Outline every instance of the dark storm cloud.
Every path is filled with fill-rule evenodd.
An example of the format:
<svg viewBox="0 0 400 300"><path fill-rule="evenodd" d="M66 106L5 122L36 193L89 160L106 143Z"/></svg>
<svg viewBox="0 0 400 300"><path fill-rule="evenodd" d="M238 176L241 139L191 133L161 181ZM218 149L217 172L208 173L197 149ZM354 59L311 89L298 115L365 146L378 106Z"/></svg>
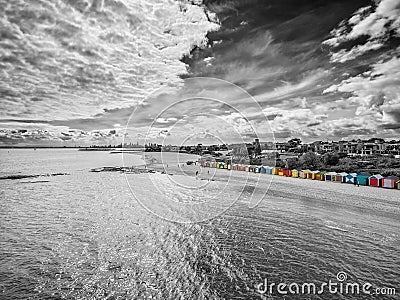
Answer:
<svg viewBox="0 0 400 300"><path fill-rule="evenodd" d="M212 47L205 50L195 50L187 61L191 68L191 75L195 76L200 75L214 76L228 80L248 89L251 94L256 95L283 85L287 82L294 84L300 82L319 69L329 69L329 61L326 54L321 49L321 43L341 20L349 15L363 3L363 1L341 1L332 3L325 1L210 1L206 3L210 9L216 12L221 21L221 30L208 34ZM213 60L203 60L208 57L213 57Z"/></svg>
<svg viewBox="0 0 400 300"><path fill-rule="evenodd" d="M196 49L184 61L190 65L190 76L213 76L227 80L244 88L257 99L271 120L277 136L285 136L288 132L292 132L292 136L315 137L376 134L383 123L387 125L383 128L394 128L393 123L397 123L396 113L389 103L397 107L396 73L389 74L388 67L397 65L397 61L388 61L393 57L397 47L396 19L399 14L398 0L366 1L297 1L291 0L277 1L238 1L207 1L207 7L216 13L221 22L221 30L208 34L210 47L203 49ZM332 50L329 40L344 44ZM364 105L362 97L375 104ZM376 45L369 49L365 44L370 41ZM346 126L348 121L352 122L351 131ZM395 131L387 131L383 134L389 135ZM368 74L377 69L373 77ZM357 81L365 80L362 84L357 85ZM362 59L354 59L358 55L362 55ZM364 88L369 93L361 93ZM378 87L381 94L377 95Z"/></svg>

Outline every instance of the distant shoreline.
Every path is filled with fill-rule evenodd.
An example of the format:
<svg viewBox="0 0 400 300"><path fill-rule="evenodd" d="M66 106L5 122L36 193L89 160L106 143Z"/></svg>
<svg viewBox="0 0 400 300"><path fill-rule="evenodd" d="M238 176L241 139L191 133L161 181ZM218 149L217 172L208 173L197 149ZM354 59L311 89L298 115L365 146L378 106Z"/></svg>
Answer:
<svg viewBox="0 0 400 300"><path fill-rule="evenodd" d="M88 148L90 147L66 146L61 146L57 147L53 146L0 146L0 149L83 149ZM107 148L108 150L112 150L116 148ZM106 149L104 148L99 148L102 149Z"/></svg>
<svg viewBox="0 0 400 300"><path fill-rule="evenodd" d="M109 151L118 150L122 148L115 147L107 148L109 147L97 147L69 146L58 146L60 147L52 146L36 146L38 147L32 146L0 146L0 149L76 149L80 149L90 151L97 151L95 150L101 151L99 150ZM123 148L124 149L138 150L137 149L143 150L143 148Z"/></svg>

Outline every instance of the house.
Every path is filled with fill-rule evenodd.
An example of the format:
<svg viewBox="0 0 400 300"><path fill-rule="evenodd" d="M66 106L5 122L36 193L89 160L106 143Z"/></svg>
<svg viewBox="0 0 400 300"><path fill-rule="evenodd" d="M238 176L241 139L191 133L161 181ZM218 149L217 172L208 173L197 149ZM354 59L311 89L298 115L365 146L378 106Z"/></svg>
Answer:
<svg viewBox="0 0 400 300"><path fill-rule="evenodd" d="M283 172L284 172L284 176L289 177L293 176L292 175L292 170L288 169L284 169Z"/></svg>
<svg viewBox="0 0 400 300"><path fill-rule="evenodd" d="M376 174L369 177L369 186L380 187L382 182L381 181L384 177L380 174Z"/></svg>
<svg viewBox="0 0 400 300"><path fill-rule="evenodd" d="M292 172L292 177L298 178L299 176L300 171L296 169L293 169Z"/></svg>
<svg viewBox="0 0 400 300"><path fill-rule="evenodd" d="M344 183L344 179L348 174L346 172L343 172L336 174L334 183L335 182Z"/></svg>
<svg viewBox="0 0 400 300"><path fill-rule="evenodd" d="M284 170L281 168L279 168L278 171L278 175L280 176L284 176Z"/></svg>
<svg viewBox="0 0 400 300"><path fill-rule="evenodd" d="M336 179L336 177L337 173L335 172L327 172L325 175L325 180L328 181L335 181Z"/></svg>
<svg viewBox="0 0 400 300"><path fill-rule="evenodd" d="M325 181L325 177L326 171L322 171L320 172L315 175L315 179L318 180Z"/></svg>
<svg viewBox="0 0 400 300"><path fill-rule="evenodd" d="M258 170L258 166L254 165L251 167L251 172L252 172L256 173Z"/></svg>
<svg viewBox="0 0 400 300"><path fill-rule="evenodd" d="M227 164L224 162L217 162L217 168L222 169L226 169L227 168Z"/></svg>
<svg viewBox="0 0 400 300"><path fill-rule="evenodd" d="M311 171L307 169L306 170L302 170L299 172L299 176L300 178L307 179L308 177L308 175Z"/></svg>
<svg viewBox="0 0 400 300"><path fill-rule="evenodd" d="M357 182L359 185L368 186L369 184L369 179L371 176L371 174L367 173L361 173L357 175Z"/></svg>
<svg viewBox="0 0 400 300"><path fill-rule="evenodd" d="M274 167L272 169L272 175L278 175L278 168Z"/></svg>
<svg viewBox="0 0 400 300"><path fill-rule="evenodd" d="M338 173L335 177L335 182L340 183L344 183L345 181L345 177L349 174L345 172L340 172L342 173Z"/></svg>
<svg viewBox="0 0 400 300"><path fill-rule="evenodd" d="M318 170L314 170L316 171L311 171L311 172L307 174L307 179L311 179L314 180L316 179L316 175L320 173L320 171Z"/></svg>
<svg viewBox="0 0 400 300"><path fill-rule="evenodd" d="M395 189L396 189L400 190L400 180L399 180L397 181L396 181L395 185Z"/></svg>
<svg viewBox="0 0 400 300"><path fill-rule="evenodd" d="M382 186L383 188L387 188L394 189L395 188L395 184L399 181L399 177L395 176L390 176L382 178Z"/></svg>
<svg viewBox="0 0 400 300"><path fill-rule="evenodd" d="M357 179L357 173L352 173L348 174L349 175L343 177L344 181L343 182L345 183L354 184Z"/></svg>
<svg viewBox="0 0 400 300"><path fill-rule="evenodd" d="M271 176L273 168L272 167L268 167L267 165L266 170L266 174L270 174Z"/></svg>

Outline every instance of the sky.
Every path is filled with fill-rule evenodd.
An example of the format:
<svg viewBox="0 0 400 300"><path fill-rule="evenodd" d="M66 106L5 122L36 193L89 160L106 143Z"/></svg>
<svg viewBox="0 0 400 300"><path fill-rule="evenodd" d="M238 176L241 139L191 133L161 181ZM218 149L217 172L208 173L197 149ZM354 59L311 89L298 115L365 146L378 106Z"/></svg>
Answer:
<svg viewBox="0 0 400 300"><path fill-rule="evenodd" d="M219 0L179 0L0 0L0 145L78 145L157 142L166 144L225 143L248 141L258 137L262 140L284 140L300 137L305 142L317 140L367 139L373 137L400 139L400 0L361 1L349 0L330 1L320 0Z"/></svg>

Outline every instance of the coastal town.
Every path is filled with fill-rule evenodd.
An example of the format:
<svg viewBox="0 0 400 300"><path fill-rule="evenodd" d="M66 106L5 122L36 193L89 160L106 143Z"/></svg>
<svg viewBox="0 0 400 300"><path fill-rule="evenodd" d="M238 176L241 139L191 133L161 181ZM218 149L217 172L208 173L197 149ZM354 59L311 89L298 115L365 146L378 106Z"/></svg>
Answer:
<svg viewBox="0 0 400 300"><path fill-rule="evenodd" d="M325 158L326 163L333 165L341 159L354 160L361 162L365 165L370 161L377 159L389 160L392 162L400 162L400 140L393 140L387 141L380 138L373 138L366 140L334 141L316 141L309 143L303 143L298 137L284 142L261 142L256 138L252 143L238 144L206 145L200 144L188 146L180 146L152 144L147 144L142 148L147 152L158 152L162 151L171 152L181 152L202 155L209 155L219 159L220 161L245 162L263 164L273 159L278 162L284 162L286 166L294 163L305 155L316 157ZM397 164L385 166L394 168ZM129 148L133 146L126 144L123 146ZM117 146L122 148L122 145Z"/></svg>
<svg viewBox="0 0 400 300"><path fill-rule="evenodd" d="M358 186L365 186L380 187L390 189L400 189L400 141L387 141L377 138L367 140L335 141L304 143L299 139L292 139L286 142L273 143L269 142L261 142L257 138L251 143L240 144L206 145L199 144L191 146L165 146L152 143L142 146L138 144L121 144L114 147L110 153L133 152L172 152L196 155L198 160L186 161L186 165L195 165L207 168L224 169L228 171L239 171L321 181L351 184ZM112 170L133 173L147 172L155 170L121 170L117 168ZM110 150L111 146L100 148ZM96 170L94 172L107 171L111 170Z"/></svg>
<svg viewBox="0 0 400 300"><path fill-rule="evenodd" d="M328 153L335 152L343 156L356 157L365 157L377 155L388 156L392 156L396 158L400 158L400 140L387 140L380 138L373 138L366 140L361 140L321 141L315 141L308 143L304 143L298 137L284 142L262 142L256 138L252 143L238 144L225 144L205 145L201 144L193 145L165 145L154 143L149 143L141 146L138 142L134 143L127 143L115 145L93 145L85 148L90 149L103 148L107 150L119 148L136 149L140 149L146 152L182 152L201 155L210 154L217 156L226 151L233 151L239 147L246 146L246 151L250 154L256 153L259 157L269 153L275 153L279 156L289 155L298 156L308 152L312 152L322 155Z"/></svg>
<svg viewBox="0 0 400 300"><path fill-rule="evenodd" d="M229 165L237 164L261 166L272 166L289 170L328 170L334 172L377 174L384 176L395 176L400 177L400 140L386 140L379 138L373 138L366 140L332 141L316 141L304 144L301 139L296 138L283 142L264 142L257 139L248 143L209 145L198 144L194 145L162 145L155 143L140 145L138 142L104 146L93 146L86 148L80 148L80 150L92 151L97 150L110 151L110 153L131 152L173 152L199 155L202 160Z"/></svg>

